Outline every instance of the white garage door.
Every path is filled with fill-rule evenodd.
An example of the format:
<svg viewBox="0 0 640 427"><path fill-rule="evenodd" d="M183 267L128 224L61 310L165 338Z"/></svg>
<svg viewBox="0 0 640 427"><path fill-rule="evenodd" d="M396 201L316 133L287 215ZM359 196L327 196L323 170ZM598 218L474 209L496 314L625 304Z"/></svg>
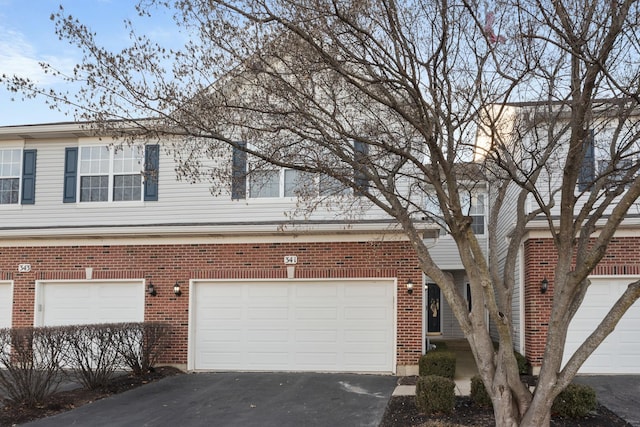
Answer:
<svg viewBox="0 0 640 427"><path fill-rule="evenodd" d="M140 322L144 320L144 286L142 281L132 282L93 282L60 282L40 284L40 293L37 303L37 324L47 326L81 324L123 322Z"/></svg>
<svg viewBox="0 0 640 427"><path fill-rule="evenodd" d="M633 374L640 374L640 310L640 302L636 302L627 312L614 330L587 360L580 370L580 373L620 374L624 373ZM564 363L578 347L594 330L614 303L624 291L629 283L637 279L605 278L591 278L592 284L588 290L583 303L570 325L568 332L566 349L564 357Z"/></svg>
<svg viewBox="0 0 640 427"><path fill-rule="evenodd" d="M12 292L12 288L11 283L0 283L0 328L6 328L11 327L12 312L13 302Z"/></svg>
<svg viewBox="0 0 640 427"><path fill-rule="evenodd" d="M190 369L203 370L329 371L358 372L392 372L394 367L395 295L393 281L370 281L196 282L192 288L192 308Z"/></svg>

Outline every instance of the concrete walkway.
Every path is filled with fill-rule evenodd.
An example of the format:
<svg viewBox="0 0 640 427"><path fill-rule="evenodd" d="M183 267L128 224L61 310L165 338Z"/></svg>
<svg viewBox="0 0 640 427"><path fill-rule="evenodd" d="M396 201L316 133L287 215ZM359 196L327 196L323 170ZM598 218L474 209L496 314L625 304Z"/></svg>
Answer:
<svg viewBox="0 0 640 427"><path fill-rule="evenodd" d="M640 375L580 375L575 378L575 382L589 385L595 389L597 398L600 403L633 426L640 427L640 404L638 404L638 396L640 396ZM456 372L454 380L456 384L456 395L463 396L470 394L470 380L478 371L467 341L455 341L447 341L447 347L456 353ZM397 385L392 396L408 396L415 395L415 385Z"/></svg>
<svg viewBox="0 0 640 427"><path fill-rule="evenodd" d="M471 379L478 371L467 340L452 340L447 342L447 348L456 353L456 370L454 380L456 385L455 390L457 396L466 396L470 394L470 385ZM415 385L397 385L392 396L406 396L415 395ZM437 345L437 341L431 341Z"/></svg>

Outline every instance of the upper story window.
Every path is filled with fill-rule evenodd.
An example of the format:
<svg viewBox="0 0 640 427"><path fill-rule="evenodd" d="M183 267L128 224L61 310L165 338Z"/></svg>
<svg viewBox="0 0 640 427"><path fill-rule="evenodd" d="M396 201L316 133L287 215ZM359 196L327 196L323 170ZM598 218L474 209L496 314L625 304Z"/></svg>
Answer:
<svg viewBox="0 0 640 427"><path fill-rule="evenodd" d="M577 185L579 191L590 191L591 188L595 179L595 161L594 138L594 134L593 130L589 130L587 136L583 142L584 150L584 154L579 173Z"/></svg>
<svg viewBox="0 0 640 427"><path fill-rule="evenodd" d="M35 178L36 156L36 150L24 150L17 148L15 149L6 149L0 150L0 205L19 204L35 204Z"/></svg>
<svg viewBox="0 0 640 427"><path fill-rule="evenodd" d="M486 194L474 191L471 192L461 192L461 204L462 212L468 216L471 220L471 228L475 235L485 235L486 201ZM430 217L445 229L446 225L442 219L442 212L435 198L427 196L425 200L425 211L429 213Z"/></svg>
<svg viewBox="0 0 640 427"><path fill-rule="evenodd" d="M139 201L142 197L142 186L143 156L140 150L134 147L124 147L116 151L105 146L92 146L90 147L80 147L79 174L80 202L111 201Z"/></svg>
<svg viewBox="0 0 640 427"><path fill-rule="evenodd" d="M304 194L326 196L344 194L350 190L334 178L327 176L292 169L282 168L284 169L262 170L257 170L252 172L249 177L249 197L256 198L296 197Z"/></svg>
<svg viewBox="0 0 640 427"><path fill-rule="evenodd" d="M471 195L469 211L469 216L471 216L472 222L471 224L472 230L475 234L480 235L485 233L485 194L474 194Z"/></svg>
<svg viewBox="0 0 640 427"><path fill-rule="evenodd" d="M346 175L350 173L354 184L364 191L354 191L335 178L320 174L316 174L285 168L274 167L261 170L250 170L248 156L246 150L247 142L238 142L232 153L231 178L231 199L236 200L251 198L266 198L293 197L301 195L311 196L316 195L322 197L353 194L360 197L369 187L369 182L363 171L356 168L350 172L347 168L340 171ZM360 143L354 143L354 157L362 164L368 153L368 145Z"/></svg>
<svg viewBox="0 0 640 427"><path fill-rule="evenodd" d="M105 146L96 146L72 147L66 148L64 202L95 202L157 200L158 164L159 153L158 145L147 145L143 149L139 147L126 147L116 148Z"/></svg>
<svg viewBox="0 0 640 427"><path fill-rule="evenodd" d="M19 200L19 195L21 171L21 149L10 149L6 150L0 150L0 204L17 204Z"/></svg>
<svg viewBox="0 0 640 427"><path fill-rule="evenodd" d="M621 159L614 163L610 160L598 160L598 174L606 179L605 184L606 188L614 188L622 185L628 188L631 183L631 181L634 177L631 171L634 167L632 159Z"/></svg>

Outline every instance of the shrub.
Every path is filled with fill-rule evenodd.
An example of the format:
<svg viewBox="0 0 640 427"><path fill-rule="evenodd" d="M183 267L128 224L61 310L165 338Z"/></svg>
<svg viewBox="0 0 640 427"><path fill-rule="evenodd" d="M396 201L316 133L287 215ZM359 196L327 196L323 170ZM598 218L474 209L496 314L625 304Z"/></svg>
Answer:
<svg viewBox="0 0 640 427"><path fill-rule="evenodd" d="M93 390L105 387L114 376L117 369L123 367L116 338L121 327L117 324L94 324L92 325L78 325L70 327L67 335L68 351L65 360L66 364L71 368L71 375L87 389Z"/></svg>
<svg viewBox="0 0 640 427"><path fill-rule="evenodd" d="M416 405L421 412L429 414L438 412L443 413L452 413L455 401L455 382L451 379L434 375L419 377L416 387Z"/></svg>
<svg viewBox="0 0 640 427"><path fill-rule="evenodd" d="M571 418L578 418L586 416L589 412L594 410L597 406L596 394L594 389L590 386L578 384L570 384L567 388L560 393L555 399L552 406L552 412L561 416Z"/></svg>
<svg viewBox="0 0 640 427"><path fill-rule="evenodd" d="M514 354L517 362L519 374L522 375L528 375L530 372L530 365L528 361L525 356L514 350Z"/></svg>
<svg viewBox="0 0 640 427"><path fill-rule="evenodd" d="M490 397L480 376L476 375L471 378L470 396L475 405L483 407L492 407L492 402Z"/></svg>
<svg viewBox="0 0 640 427"><path fill-rule="evenodd" d="M448 378L453 379L455 375L456 358L455 353L447 350L439 350L435 351L431 351L419 358L419 376L435 375Z"/></svg>
<svg viewBox="0 0 640 427"><path fill-rule="evenodd" d="M62 365L62 357L66 350L66 328L52 327L24 328L4 329L0 330L0 386L10 401L32 407L42 402L45 398L55 392L63 378Z"/></svg>
<svg viewBox="0 0 640 427"><path fill-rule="evenodd" d="M166 324L160 323L142 322L144 323L128 323L120 325L117 335L116 340L118 344L118 350L122 358L123 363L129 367L134 375L139 376L145 375L151 370L166 346L166 342L168 327Z"/></svg>

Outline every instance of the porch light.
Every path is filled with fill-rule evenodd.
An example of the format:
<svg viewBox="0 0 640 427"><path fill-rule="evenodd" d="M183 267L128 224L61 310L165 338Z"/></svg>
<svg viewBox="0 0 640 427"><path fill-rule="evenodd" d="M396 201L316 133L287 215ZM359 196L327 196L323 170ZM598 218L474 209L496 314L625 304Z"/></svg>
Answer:
<svg viewBox="0 0 640 427"><path fill-rule="evenodd" d="M157 291L156 291L152 282L150 281L148 285L148 289L147 290L148 294L152 296L156 296L157 295Z"/></svg>
<svg viewBox="0 0 640 427"><path fill-rule="evenodd" d="M411 279L409 279L406 284L407 292L410 296L413 292L413 287L414 285Z"/></svg>
<svg viewBox="0 0 640 427"><path fill-rule="evenodd" d="M543 279L541 283L540 290L540 292L543 294L547 292L549 283L546 277L544 278Z"/></svg>
<svg viewBox="0 0 640 427"><path fill-rule="evenodd" d="M173 288L174 294L177 296L181 296L181 291L179 283L176 281Z"/></svg>

